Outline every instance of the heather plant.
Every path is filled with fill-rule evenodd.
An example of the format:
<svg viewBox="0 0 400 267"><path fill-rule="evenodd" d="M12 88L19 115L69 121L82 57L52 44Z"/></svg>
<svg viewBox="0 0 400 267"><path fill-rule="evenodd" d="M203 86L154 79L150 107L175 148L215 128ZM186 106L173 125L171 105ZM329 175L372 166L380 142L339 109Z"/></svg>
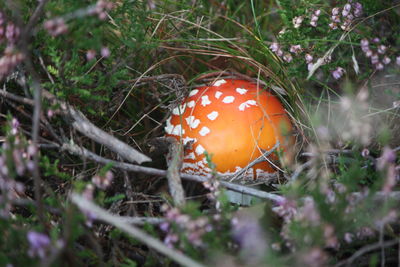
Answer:
<svg viewBox="0 0 400 267"><path fill-rule="evenodd" d="M350 0L328 1L313 0L241 1L170 1L43 0L39 1L5 1L0 3L0 233L0 266L110 265L115 266L326 266L390 266L398 264L399 238L399 182L400 178L399 141L400 62L399 5L390 1ZM252 79L279 97L293 122L295 144L285 151L277 147L277 177L265 183L242 184L239 176L226 181L218 175L212 154L205 153L207 164L212 171L208 177L178 173L185 149L193 144L172 143L164 137L164 125L171 112L194 87L212 82L217 77ZM229 189L253 198L249 205L234 204L229 201Z"/></svg>

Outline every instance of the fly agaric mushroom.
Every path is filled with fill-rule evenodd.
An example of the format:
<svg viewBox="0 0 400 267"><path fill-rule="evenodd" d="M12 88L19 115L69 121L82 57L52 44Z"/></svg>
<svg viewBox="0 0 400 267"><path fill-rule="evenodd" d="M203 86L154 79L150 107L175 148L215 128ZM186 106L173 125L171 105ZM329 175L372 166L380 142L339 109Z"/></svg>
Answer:
<svg viewBox="0 0 400 267"><path fill-rule="evenodd" d="M269 92L259 87L254 83L245 80L225 79L218 79L210 86L199 87L191 91L182 104L173 109L172 114L167 120L165 130L167 136L172 136L185 145L191 142L190 148L186 150L181 171L190 174L205 175L211 172L206 160L205 151L212 156L212 161L216 166L216 171L222 176L231 175L245 167L265 152L273 148L278 140L281 144L286 144L287 137L283 132L288 133L292 127L288 115L279 100ZM246 170L245 180L265 179L271 177L271 173L275 172L269 162L261 162Z"/></svg>

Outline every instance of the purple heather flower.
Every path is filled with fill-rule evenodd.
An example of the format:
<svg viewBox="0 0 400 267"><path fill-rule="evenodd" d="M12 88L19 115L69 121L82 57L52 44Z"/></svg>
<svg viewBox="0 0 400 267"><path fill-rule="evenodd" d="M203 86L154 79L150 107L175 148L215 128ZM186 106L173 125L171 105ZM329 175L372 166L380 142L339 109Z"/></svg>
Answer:
<svg viewBox="0 0 400 267"><path fill-rule="evenodd" d="M307 53L305 56L305 59L307 63L311 63L313 59L313 56Z"/></svg>
<svg viewBox="0 0 400 267"><path fill-rule="evenodd" d="M368 39L365 38L360 41L361 46L363 49L364 52L364 48L369 48L369 43Z"/></svg>
<svg viewBox="0 0 400 267"><path fill-rule="evenodd" d="M55 19L49 20L44 23L44 27L48 32L48 33L54 37L58 36L67 32L68 28L68 27L65 23L64 19L60 18Z"/></svg>
<svg viewBox="0 0 400 267"><path fill-rule="evenodd" d="M91 49L87 51L86 54L86 59L89 61L93 60L96 56L96 51L92 49Z"/></svg>
<svg viewBox="0 0 400 267"><path fill-rule="evenodd" d="M288 53L286 53L283 57L283 58L286 62L290 63L293 59L292 55Z"/></svg>
<svg viewBox="0 0 400 267"><path fill-rule="evenodd" d="M295 54L299 54L297 53L301 52L301 45L292 45L290 48L290 52Z"/></svg>
<svg viewBox="0 0 400 267"><path fill-rule="evenodd" d="M47 116L48 118L52 118L54 115L54 111L52 109L48 109L47 112Z"/></svg>
<svg viewBox="0 0 400 267"><path fill-rule="evenodd" d="M332 75L336 80L340 79L343 75L345 71L343 68L339 67L336 70L332 71Z"/></svg>
<svg viewBox="0 0 400 267"><path fill-rule="evenodd" d="M378 62L375 66L376 70L383 70L384 69L384 65L380 62Z"/></svg>
<svg viewBox="0 0 400 267"><path fill-rule="evenodd" d="M361 227L357 232L356 234L357 238L362 239L364 239L372 237L375 235L374 230L369 227Z"/></svg>
<svg viewBox="0 0 400 267"><path fill-rule="evenodd" d="M353 4L354 6L354 12L353 12L355 17L359 17L361 16L363 11L362 4L361 4L358 2L357 2Z"/></svg>
<svg viewBox="0 0 400 267"><path fill-rule="evenodd" d="M387 147L384 147L382 154L380 158L378 158L377 168L380 170L384 169L388 164L392 164L395 163L396 159L396 155L395 151L391 149L392 148L385 146Z"/></svg>
<svg viewBox="0 0 400 267"><path fill-rule="evenodd" d="M310 70L314 67L314 63L311 62L307 64L307 67L308 71L312 71Z"/></svg>
<svg viewBox="0 0 400 267"><path fill-rule="evenodd" d="M372 56L373 55L373 51L371 50L367 50L366 52L365 50L365 55L367 58Z"/></svg>
<svg viewBox="0 0 400 267"><path fill-rule="evenodd" d="M340 9L337 7L336 7L332 9L332 15L335 16L339 15Z"/></svg>
<svg viewBox="0 0 400 267"><path fill-rule="evenodd" d="M29 231L27 234L27 238L30 245L30 247L28 251L28 255L33 258L37 256L38 257L42 259L46 256L46 252L49 248L51 241L49 237L45 234L40 233L35 231Z"/></svg>
<svg viewBox="0 0 400 267"><path fill-rule="evenodd" d="M351 9L351 4L347 3L344 7L342 11L342 15L343 17L347 17L350 13Z"/></svg>
<svg viewBox="0 0 400 267"><path fill-rule="evenodd" d="M331 17L332 22L339 23L341 22L340 17L337 15L335 15Z"/></svg>
<svg viewBox="0 0 400 267"><path fill-rule="evenodd" d="M400 56L399 56L397 57L396 58L396 64L400 66Z"/></svg>
<svg viewBox="0 0 400 267"><path fill-rule="evenodd" d="M168 222L162 222L159 226L160 229L164 232L168 232L170 228L170 223Z"/></svg>
<svg viewBox="0 0 400 267"><path fill-rule="evenodd" d="M104 175L100 175L98 174L92 177L92 182L99 188L104 190L105 189L110 186L114 177L113 173L111 171L107 171Z"/></svg>
<svg viewBox="0 0 400 267"><path fill-rule="evenodd" d="M381 42L380 41L380 38L376 37L372 39L372 42L377 43Z"/></svg>
<svg viewBox="0 0 400 267"><path fill-rule="evenodd" d="M347 19L346 19L341 26L340 26L342 30L346 31L349 30L350 24L351 24L351 20Z"/></svg>
<svg viewBox="0 0 400 267"><path fill-rule="evenodd" d="M317 22L315 21L311 21L310 24L312 27L317 27Z"/></svg>
<svg viewBox="0 0 400 267"><path fill-rule="evenodd" d="M103 58L107 58L109 57L111 53L109 48L107 47L102 47L101 50L101 55Z"/></svg>
<svg viewBox="0 0 400 267"><path fill-rule="evenodd" d="M302 16L297 16L299 17L294 17L292 21L294 26L294 28L299 28L301 25L304 19L304 17Z"/></svg>
<svg viewBox="0 0 400 267"><path fill-rule="evenodd" d="M279 48L279 44L275 42L274 42L268 47L270 48L272 52L277 52Z"/></svg>
<svg viewBox="0 0 400 267"><path fill-rule="evenodd" d="M345 233L344 238L344 239L346 242L347 243L352 243L354 238L354 235L351 233L347 233L349 232Z"/></svg>
<svg viewBox="0 0 400 267"><path fill-rule="evenodd" d="M316 16L320 16L321 12L321 10L319 9L315 11L314 12L314 13Z"/></svg>
<svg viewBox="0 0 400 267"><path fill-rule="evenodd" d="M379 57L376 53L372 55L371 58L371 64L373 64L374 65L379 63Z"/></svg>
<svg viewBox="0 0 400 267"><path fill-rule="evenodd" d="M14 136L15 135L19 132L18 131L20 125L19 121L15 118L12 118L11 125L11 132Z"/></svg>
<svg viewBox="0 0 400 267"><path fill-rule="evenodd" d="M11 22L12 23L8 23L6 27L5 35L7 39L10 43L15 43L17 40L20 34L20 30L16 25Z"/></svg>
<svg viewBox="0 0 400 267"><path fill-rule="evenodd" d="M385 45L379 45L378 48L378 53L380 54L384 54L386 52L387 48Z"/></svg>
<svg viewBox="0 0 400 267"><path fill-rule="evenodd" d="M389 57L385 56L382 61L385 65L389 64L391 61L391 59Z"/></svg>
<svg viewBox="0 0 400 267"><path fill-rule="evenodd" d="M347 15L347 19L351 22L354 18L354 17L351 13Z"/></svg>
<svg viewBox="0 0 400 267"><path fill-rule="evenodd" d="M336 23L333 23L333 22L329 24L329 27L334 30L338 28Z"/></svg>
<svg viewBox="0 0 400 267"><path fill-rule="evenodd" d="M232 237L240 247L242 255L248 260L250 265L258 266L265 254L267 247L266 239L264 235L264 232L256 216L250 213L239 213L236 217L232 219Z"/></svg>

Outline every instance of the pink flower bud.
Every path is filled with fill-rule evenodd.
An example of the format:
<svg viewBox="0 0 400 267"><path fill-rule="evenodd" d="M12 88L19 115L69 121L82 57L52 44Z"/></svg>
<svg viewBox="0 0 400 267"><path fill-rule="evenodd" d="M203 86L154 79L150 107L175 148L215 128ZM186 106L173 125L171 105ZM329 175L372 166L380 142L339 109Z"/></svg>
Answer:
<svg viewBox="0 0 400 267"><path fill-rule="evenodd" d="M308 54L306 54L305 57L306 62L308 63L312 62L313 58L312 55Z"/></svg>

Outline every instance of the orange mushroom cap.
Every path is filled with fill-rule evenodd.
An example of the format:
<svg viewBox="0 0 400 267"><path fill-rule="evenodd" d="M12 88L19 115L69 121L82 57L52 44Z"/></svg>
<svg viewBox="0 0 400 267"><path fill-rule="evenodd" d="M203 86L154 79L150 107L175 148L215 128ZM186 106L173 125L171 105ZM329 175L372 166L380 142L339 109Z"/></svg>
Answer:
<svg viewBox="0 0 400 267"><path fill-rule="evenodd" d="M173 110L165 128L166 134L180 140L185 144L192 141L192 146L185 153L182 171L190 174L205 175L211 172L204 154L205 150L212 156L212 160L215 164L217 172L222 175L231 175L245 167L264 152L273 148L278 139L281 144L287 144L288 136L283 134L283 128L287 134L292 128L290 120L284 108L277 97L253 83L243 80L221 79L216 81L210 86L199 87L191 91L186 99L177 107ZM255 165L246 172L245 178L250 180L270 177L274 170L269 162L262 162Z"/></svg>

